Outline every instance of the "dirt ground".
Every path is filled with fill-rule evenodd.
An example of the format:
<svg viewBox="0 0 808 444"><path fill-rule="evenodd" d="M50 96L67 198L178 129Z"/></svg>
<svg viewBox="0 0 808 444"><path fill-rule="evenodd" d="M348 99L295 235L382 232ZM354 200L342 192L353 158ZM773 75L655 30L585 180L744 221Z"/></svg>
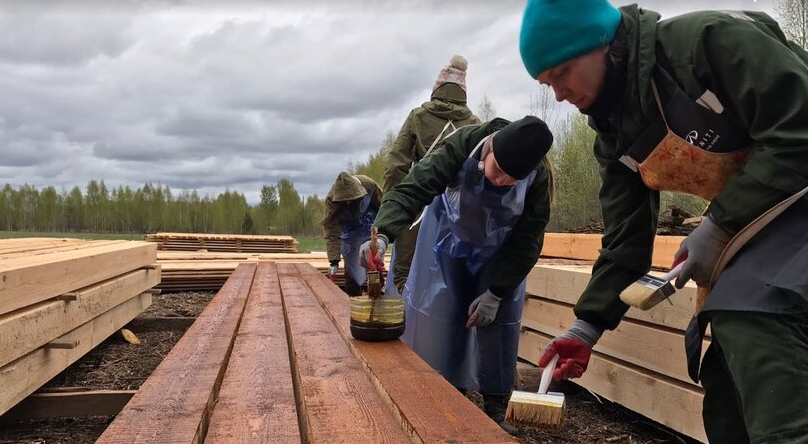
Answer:
<svg viewBox="0 0 808 444"><path fill-rule="evenodd" d="M627 444L692 444L697 442L678 435L651 421L606 400L600 400L575 384L567 383L559 387L566 395L567 407L565 424L559 431L549 432L528 428L522 428L521 442L525 444ZM128 343L118 334L112 336L48 383L42 390L57 390L64 387L81 387L91 389L137 389L177 342L185 331L144 332L137 334L143 344L133 345ZM94 443L114 417L94 417L90 418L66 418L31 421L0 422L0 444L77 444ZM198 316L215 293L170 293L154 296L152 306L140 317ZM479 405L481 401L479 394L470 394L470 399Z"/></svg>

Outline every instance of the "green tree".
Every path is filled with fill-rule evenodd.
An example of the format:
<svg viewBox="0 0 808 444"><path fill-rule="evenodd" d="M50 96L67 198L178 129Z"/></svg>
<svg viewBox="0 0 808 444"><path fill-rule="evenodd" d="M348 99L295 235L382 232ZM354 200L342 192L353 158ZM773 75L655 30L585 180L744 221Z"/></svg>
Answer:
<svg viewBox="0 0 808 444"><path fill-rule="evenodd" d="M277 225L279 233L292 235L300 233L303 225L302 221L303 209L303 204L301 199L292 182L287 179L281 179L278 183L277 187L279 196L279 202L277 218Z"/></svg>
<svg viewBox="0 0 808 444"><path fill-rule="evenodd" d="M366 162L361 162L357 163L349 162L346 169L350 174L361 174L369 177L375 181L381 186L384 178L384 171L386 167L389 154L392 149L395 142L395 135L392 131L388 131L385 136L378 152L370 155Z"/></svg>

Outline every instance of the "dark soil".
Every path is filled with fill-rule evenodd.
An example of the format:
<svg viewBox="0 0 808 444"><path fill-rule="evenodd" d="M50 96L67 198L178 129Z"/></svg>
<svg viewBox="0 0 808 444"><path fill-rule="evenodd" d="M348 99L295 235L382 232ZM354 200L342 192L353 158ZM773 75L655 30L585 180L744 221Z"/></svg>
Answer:
<svg viewBox="0 0 808 444"><path fill-rule="evenodd" d="M529 428L522 428L521 442L527 444L625 444L691 444L696 442L682 437L651 421L606 400L601 402L590 393L574 384L568 383L559 388L566 393L567 406L565 423L558 431L550 432ZM112 336L48 383L42 390L55 390L66 387L80 387L88 389L137 389L183 335L185 331L175 330L160 332L142 332L137 334L142 343L138 345L129 344L118 334ZM0 444L93 444L115 417L94 417L90 418L65 418L30 421L0 422ZM155 296L151 307L139 317L198 316L215 293L170 293ZM479 405L481 401L479 394L473 393L468 396Z"/></svg>

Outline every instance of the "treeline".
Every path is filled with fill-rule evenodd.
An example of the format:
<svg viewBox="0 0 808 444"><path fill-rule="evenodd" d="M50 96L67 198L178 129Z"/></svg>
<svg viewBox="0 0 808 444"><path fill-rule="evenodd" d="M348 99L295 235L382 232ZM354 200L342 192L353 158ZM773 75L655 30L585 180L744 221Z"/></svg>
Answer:
<svg viewBox="0 0 808 444"><path fill-rule="evenodd" d="M114 233L147 233L164 231L215 233L319 235L324 203L317 195L302 199L291 181L282 179L275 185L263 185L258 205L250 205L242 193L228 190L216 196L200 196L197 190L175 193L166 185L148 183L136 190L129 187L108 188L103 181L91 180L84 190L76 186L69 190L58 190L52 186L40 190L30 185L23 185L15 189L7 183L0 192L0 230L13 231Z"/></svg>
<svg viewBox="0 0 808 444"><path fill-rule="evenodd" d="M290 180L282 179L275 185L263 185L259 204L250 205L242 193L228 190L216 196L200 196L196 190L175 193L166 185L148 183L136 190L129 187L108 188L103 181L91 180L84 189L77 187L58 190L52 186L39 190L29 184L14 188L6 183L0 194L0 230L13 231L114 233L146 233L162 231L213 233L276 234L320 236L322 232L320 226L324 211L324 199L315 195L302 198ZM594 134L583 115L571 115L554 130L556 143L551 151L555 174L557 194L548 229L552 231L570 230L602 222L598 196L600 181L597 164L592 153ZM365 162L348 163L346 170L353 174L363 174L375 179L381 186L388 154L394 143L395 135L388 131L378 152L371 154ZM660 211L665 212L671 207L677 207L693 214L699 214L706 206L706 200L663 192Z"/></svg>

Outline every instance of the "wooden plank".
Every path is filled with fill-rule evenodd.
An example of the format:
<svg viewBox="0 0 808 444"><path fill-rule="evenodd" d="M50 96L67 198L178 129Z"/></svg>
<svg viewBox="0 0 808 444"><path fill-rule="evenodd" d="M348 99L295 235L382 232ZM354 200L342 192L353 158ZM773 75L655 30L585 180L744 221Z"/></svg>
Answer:
<svg viewBox="0 0 808 444"><path fill-rule="evenodd" d="M95 248L105 246L127 243L129 241L121 240L100 240L98 241L83 241L79 242L34 249L26 248L21 248L18 250L6 252L0 256L0 260L5 261L25 257L36 257L42 255L47 255L60 252L75 252L89 248Z"/></svg>
<svg viewBox="0 0 808 444"><path fill-rule="evenodd" d="M213 299L186 333L140 388L137 393L96 442L101 444L112 443L198 443L204 440L210 415L227 365L238 325L251 287L255 270L255 264L244 264L238 268L222 289Z"/></svg>
<svg viewBox="0 0 808 444"><path fill-rule="evenodd" d="M558 233L545 233L541 256L594 261L598 258L602 235L598 234ZM685 236L656 236L655 240L651 266L661 268L669 268L673 262L674 256Z"/></svg>
<svg viewBox="0 0 808 444"><path fill-rule="evenodd" d="M598 352L593 352L587 369L582 378L574 379L573 382L664 425L703 442L707 442L701 415L703 395L703 391L673 379L604 355ZM524 328L520 336L519 357L534 363L538 360L538 352L550 341L552 337Z"/></svg>
<svg viewBox="0 0 808 444"><path fill-rule="evenodd" d="M154 244L136 241L129 242L78 250L11 259L0 260L0 314L6 313L72 291L94 284L156 262L156 248Z"/></svg>
<svg viewBox="0 0 808 444"><path fill-rule="evenodd" d="M532 269L527 278L527 293L569 304L575 304L587 285L591 276L591 267L587 266L543 265L537 265ZM685 330L693 315L696 297L696 285L690 282L682 289L678 290L670 299L673 305L664 302L647 311L632 308L626 313L626 318L639 320L683 331ZM655 272L651 274L662 275Z"/></svg>
<svg viewBox="0 0 808 444"><path fill-rule="evenodd" d="M605 332L594 349L602 353L679 380L686 384L697 386L688 376L683 333L675 330L656 328L652 325L645 324L629 319L622 321L615 330ZM526 301L522 324L533 329L554 337L568 330L576 318L570 305L530 296ZM704 341L702 350L706 351L710 341Z"/></svg>
<svg viewBox="0 0 808 444"><path fill-rule="evenodd" d="M298 409L304 442L336 444L361 443L375 444L409 442L409 437L401 429L373 386L363 368L313 294L306 281L298 272L294 264L278 264L283 304L287 320L287 332L292 354L292 370L298 393Z"/></svg>
<svg viewBox="0 0 808 444"><path fill-rule="evenodd" d="M0 421L8 421L46 419L68 417L114 416L122 409L135 393L135 390L93 390L68 393L34 393L24 399L18 404L0 417Z"/></svg>
<svg viewBox="0 0 808 444"><path fill-rule="evenodd" d="M8 363L77 327L154 286L160 281L160 272L156 270L136 270L84 288L75 292L76 300L72 301L49 300L0 316L0 366Z"/></svg>
<svg viewBox="0 0 808 444"><path fill-rule="evenodd" d="M317 270L307 264L297 264L297 268L324 307L343 338L348 343L354 356L360 359L387 407L399 421L403 429L424 443L511 443L515 441L476 406L458 391L400 340L380 343L358 341L351 338L349 326L350 318L349 297Z"/></svg>
<svg viewBox="0 0 808 444"><path fill-rule="evenodd" d="M0 368L0 398L0 414L4 413L81 357L148 307L151 303L151 294L145 293L136 296L66 334L60 339L69 340L79 340L78 347L67 350L59 350L42 347Z"/></svg>
<svg viewBox="0 0 808 444"><path fill-rule="evenodd" d="M301 443L301 438L298 423L296 405L279 282L276 268L273 263L263 263L258 266L229 362L210 423L205 443Z"/></svg>

